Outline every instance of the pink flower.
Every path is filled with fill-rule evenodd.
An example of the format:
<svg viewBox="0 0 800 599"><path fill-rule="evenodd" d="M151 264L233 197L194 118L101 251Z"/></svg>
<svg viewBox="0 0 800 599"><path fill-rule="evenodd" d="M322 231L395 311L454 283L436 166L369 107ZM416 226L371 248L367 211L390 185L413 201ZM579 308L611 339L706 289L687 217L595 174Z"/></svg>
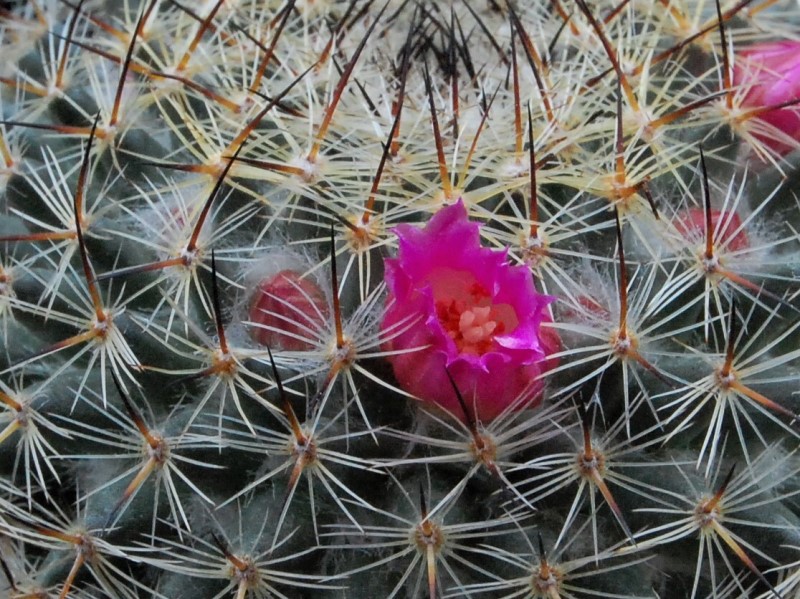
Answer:
<svg viewBox="0 0 800 599"><path fill-rule="evenodd" d="M759 132L753 133L756 138L778 154L783 155L798 148L798 144L789 144L788 137L800 143L800 106L787 104L800 99L800 41L785 40L754 45L741 50L737 55L737 61L733 75L733 84L744 89L746 93L741 106L748 109L771 108L755 117L780 131L786 136L783 140L779 137Z"/></svg>
<svg viewBox="0 0 800 599"><path fill-rule="evenodd" d="M385 350L398 352L389 358L400 386L424 402L434 404L460 417L465 417L444 368L449 371L469 407L481 421L490 421L511 405L517 410L537 404L543 383L535 379L558 361L547 356L560 348L559 338L553 331L539 327L548 318L544 308L554 299L535 292L531 275L525 267L508 265L505 252L481 247L478 224L469 221L464 204L460 201L437 212L423 230L405 224L394 229L399 238L399 257L386 261L386 281L389 294L382 329L390 339L385 345Z"/></svg>

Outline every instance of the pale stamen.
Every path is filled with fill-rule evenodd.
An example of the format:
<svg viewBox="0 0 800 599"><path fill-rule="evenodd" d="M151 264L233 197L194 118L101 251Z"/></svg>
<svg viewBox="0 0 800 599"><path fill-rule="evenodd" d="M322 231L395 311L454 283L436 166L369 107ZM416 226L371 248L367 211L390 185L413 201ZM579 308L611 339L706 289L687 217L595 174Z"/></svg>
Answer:
<svg viewBox="0 0 800 599"><path fill-rule="evenodd" d="M491 306L484 307L476 307L464 311L461 315L459 321L459 331L463 340L466 345L473 346L490 341L492 334L497 327L497 322L490 320Z"/></svg>

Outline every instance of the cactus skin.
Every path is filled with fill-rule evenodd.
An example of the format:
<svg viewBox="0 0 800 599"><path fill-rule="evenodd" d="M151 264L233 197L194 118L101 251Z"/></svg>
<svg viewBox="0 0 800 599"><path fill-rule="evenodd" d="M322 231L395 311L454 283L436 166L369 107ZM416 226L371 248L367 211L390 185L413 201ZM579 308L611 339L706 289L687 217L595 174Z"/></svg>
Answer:
<svg viewBox="0 0 800 599"><path fill-rule="evenodd" d="M799 140L773 127L769 111L800 111L793 98L753 107L756 85L740 66L750 47L799 38L800 8L795 1L537 0L438 3L228 0L182 3L164 0L4 2L0 11L0 348L0 596L49 598L484 597L796 597L800 591L800 429L800 202L797 195ZM454 381L455 414L410 398L391 372L392 341L419 324L410 318L385 327L384 260L398 256L397 225L422 227L439 209L461 201L480 228L481 245L507 251L508 263L528 267L538 292L555 298L543 319L551 366L531 388L545 388L536 406L477 422L467 406L472 397ZM264 278L285 271L294 274L259 311L252 308Z"/></svg>

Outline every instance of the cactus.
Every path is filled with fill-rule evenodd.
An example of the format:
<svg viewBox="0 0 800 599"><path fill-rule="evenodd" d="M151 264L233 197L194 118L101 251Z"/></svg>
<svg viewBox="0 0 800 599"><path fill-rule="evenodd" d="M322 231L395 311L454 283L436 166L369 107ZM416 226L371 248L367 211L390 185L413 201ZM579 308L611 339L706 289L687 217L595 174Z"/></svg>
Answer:
<svg viewBox="0 0 800 599"><path fill-rule="evenodd" d="M32 0L1 3L0 166L0 595L20 598L523 597L787 598L800 596L800 343L800 201L797 197L800 108L800 9L794 0L571 0L412 2L389 0L316 1Z"/></svg>

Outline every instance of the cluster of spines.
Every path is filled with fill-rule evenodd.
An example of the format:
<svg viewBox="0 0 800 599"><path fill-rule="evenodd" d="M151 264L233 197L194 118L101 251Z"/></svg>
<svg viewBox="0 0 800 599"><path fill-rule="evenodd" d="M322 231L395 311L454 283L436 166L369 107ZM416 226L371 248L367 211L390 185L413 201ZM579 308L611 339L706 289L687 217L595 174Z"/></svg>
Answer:
<svg viewBox="0 0 800 599"><path fill-rule="evenodd" d="M789 595L797 590L796 416L798 203L782 178L794 165L762 140L770 131L731 78L738 47L772 36L796 36L797 7L772 1L668 2L415 3L207 2L201 7L157 0L123 3L51 1L4 8L1 136L3 209L0 309L5 347L1 377L3 477L0 481L0 561L11 596L179 596L188 579L208 579L207 596L340 595L360 586L375 595L630 596L664 595L668 576L690 596ZM464 414L428 413L405 398L381 360L390 331L380 331L382 259L394 253L393 225L417 221L462 197L486 240L529 267L541 289L556 296L552 327L565 343L540 409L506 413L489 424L472 420L455 381ZM318 318L293 318L291 304L248 313L254 277L270 262L290 261L322 294L294 285L305 307L320 304ZM674 547L692 547L693 560L669 560ZM289 322L298 348L280 347ZM372 580L377 568L391 573L389 585ZM771 186L766 193L754 184L755 172Z"/></svg>

